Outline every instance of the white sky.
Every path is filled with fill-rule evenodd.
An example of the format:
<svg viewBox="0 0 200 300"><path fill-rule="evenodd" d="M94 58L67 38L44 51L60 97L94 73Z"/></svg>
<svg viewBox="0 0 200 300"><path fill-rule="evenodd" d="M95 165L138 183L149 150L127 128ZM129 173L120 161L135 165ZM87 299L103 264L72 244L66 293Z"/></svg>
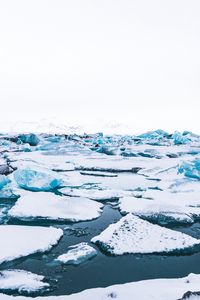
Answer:
<svg viewBox="0 0 200 300"><path fill-rule="evenodd" d="M200 22L200 0L71 0L0 0L0 121L36 121L43 118L54 121L78 123L96 122L100 119L106 122L126 123L136 132L160 128L170 131L187 129L200 133Z"/></svg>

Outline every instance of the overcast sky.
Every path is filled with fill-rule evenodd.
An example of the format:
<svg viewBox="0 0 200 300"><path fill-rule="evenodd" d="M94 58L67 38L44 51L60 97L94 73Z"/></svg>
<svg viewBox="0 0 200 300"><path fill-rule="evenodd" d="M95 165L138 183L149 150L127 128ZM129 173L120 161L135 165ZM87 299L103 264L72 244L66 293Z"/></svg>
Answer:
<svg viewBox="0 0 200 300"><path fill-rule="evenodd" d="M200 0L75 0L0 0L0 121L36 121L40 119L58 120L62 122L82 123L103 120L110 122L125 123L132 127L134 133L159 128L170 131L187 129L200 133L200 5Z"/></svg>

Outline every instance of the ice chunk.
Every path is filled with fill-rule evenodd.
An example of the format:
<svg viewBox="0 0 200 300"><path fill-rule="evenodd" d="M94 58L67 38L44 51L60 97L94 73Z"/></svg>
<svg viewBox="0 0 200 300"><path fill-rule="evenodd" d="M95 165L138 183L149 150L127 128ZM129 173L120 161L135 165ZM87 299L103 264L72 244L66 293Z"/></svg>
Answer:
<svg viewBox="0 0 200 300"><path fill-rule="evenodd" d="M60 187L63 183L62 179L54 177L51 173L46 173L34 170L26 169L22 169L20 170L16 170L14 173L14 177L18 185L22 188L32 191L47 191L55 189Z"/></svg>
<svg viewBox="0 0 200 300"><path fill-rule="evenodd" d="M197 295L188 299L182 297L189 291L194 293L199 290L200 282L200 275L195 274L191 274L186 277L180 278L173 278L163 279L163 278L147 280L115 285L104 288L94 288L83 291L72 295L54 296L47 296L35 298L37 300L109 300L113 299L120 300L151 300L149 299L158 300L175 300L179 299L190 300L199 300ZM0 295L0 300L27 300L27 297L17 297L1 294Z"/></svg>
<svg viewBox="0 0 200 300"><path fill-rule="evenodd" d="M193 178L200 180L200 159L195 159L195 160L187 162L184 162L179 166L178 171L180 174L184 174L186 177Z"/></svg>
<svg viewBox="0 0 200 300"><path fill-rule="evenodd" d="M175 131L172 138L173 138L174 144L177 145L186 144L191 141L190 140L187 136L181 134L180 132L176 131Z"/></svg>
<svg viewBox="0 0 200 300"><path fill-rule="evenodd" d="M97 244L104 250L111 254L116 255L120 255L130 253L139 253L143 254L152 253L175 253L191 251L195 251L200 249L200 240L193 238L188 235L165 228L158 225L154 225L131 214L129 214L113 225L112 224L99 235L93 238L92 242Z"/></svg>
<svg viewBox="0 0 200 300"><path fill-rule="evenodd" d="M56 245L63 234L63 230L51 227L29 226L7 225L0 225L0 239L1 243L0 252L0 263L9 261L32 254L39 252L44 252L49 250L55 245Z"/></svg>
<svg viewBox="0 0 200 300"><path fill-rule="evenodd" d="M139 135L137 137L141 138L142 139L155 139L157 138L162 139L163 137L167 137L169 134L166 132L160 129L154 131L150 131Z"/></svg>
<svg viewBox="0 0 200 300"><path fill-rule="evenodd" d="M72 264L77 265L82 263L92 258L97 255L97 251L92 247L88 245L89 244L83 242L79 244L71 246L69 251L66 253L61 255L56 259L59 261L65 264Z"/></svg>
<svg viewBox="0 0 200 300"><path fill-rule="evenodd" d="M27 143L31 146L37 146L40 140L39 140L38 136L32 133L30 134L23 134L18 136L19 141L21 141L23 143Z"/></svg>
<svg viewBox="0 0 200 300"><path fill-rule="evenodd" d="M44 280L44 276L42 276L29 272L23 270L19 270L15 269L17 270L12 270L0 271L0 290L3 291L17 291L20 293L26 292L30 293L38 291L45 289L49 287L49 283L42 281Z"/></svg>
<svg viewBox="0 0 200 300"><path fill-rule="evenodd" d="M8 178L8 177L4 175L0 175L0 189L4 188L7 184L11 182Z"/></svg>
<svg viewBox="0 0 200 300"><path fill-rule="evenodd" d="M12 217L24 219L29 220L36 218L50 220L71 221L73 222L90 220L94 219L100 216L102 209L103 205L99 203L85 198L80 197L73 197L59 196L52 193L42 192L35 193L27 192L26 194L22 195L13 207L9 210L8 214Z"/></svg>

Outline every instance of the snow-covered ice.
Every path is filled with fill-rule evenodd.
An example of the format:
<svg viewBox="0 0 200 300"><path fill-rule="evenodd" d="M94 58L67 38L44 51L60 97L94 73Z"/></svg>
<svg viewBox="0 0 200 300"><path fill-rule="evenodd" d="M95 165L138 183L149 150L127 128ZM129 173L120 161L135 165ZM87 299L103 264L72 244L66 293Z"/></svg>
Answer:
<svg viewBox="0 0 200 300"><path fill-rule="evenodd" d="M31 254L44 252L49 250L55 245L56 245L63 234L63 230L51 227L30 226L8 225L0 225L0 239L1 243L0 252L0 264L6 262L22 257L27 256Z"/></svg>
<svg viewBox="0 0 200 300"><path fill-rule="evenodd" d="M102 249L111 254L118 255L136 253L146 254L151 253L179 253L184 252L191 251L196 248L200 249L200 240L194 238L188 235L172 230L156 225L154 225L131 214L129 214L113 225L112 224L99 235L95 237L93 237L91 241L99 245Z"/></svg>
<svg viewBox="0 0 200 300"><path fill-rule="evenodd" d="M14 206L8 211L9 216L21 219L31 220L36 219L41 219L63 221L70 221L74 222L90 220L94 219L100 216L102 212L103 205L97 202L86 198L80 197L73 197L61 196L48 192L39 192L35 193L27 192L21 196Z"/></svg>
<svg viewBox="0 0 200 300"><path fill-rule="evenodd" d="M80 189L82 188L76 189L63 188L59 190L62 194L73 197L85 197L93 200L100 201L107 201L105 200L111 201L115 201L119 199L121 197L132 193L129 192L116 190L108 189L101 190L99 189Z"/></svg>
<svg viewBox="0 0 200 300"><path fill-rule="evenodd" d="M123 284L114 285L104 288L95 288L86 290L76 294L59 296L51 296L37 297L33 299L38 300L101 300L108 300L112 299L121 300L134 300L132 299L140 300L179 300L199 300L196 296L196 298L183 299L183 297L188 291L195 292L199 291L200 281L200 275L196 274L189 274L188 276L181 278L156 279L146 280L134 282ZM27 300L27 298L22 296L16 297L0 294L0 300Z"/></svg>
<svg viewBox="0 0 200 300"><path fill-rule="evenodd" d="M0 291L18 291L19 293L23 292L27 292L30 293L49 288L49 283L42 281L44 280L44 276L38 275L27 271L15 269L11 270L0 271Z"/></svg>
<svg viewBox="0 0 200 300"><path fill-rule="evenodd" d="M158 221L158 223L166 223L170 222L179 223L193 223L195 219L199 220L200 216L200 199L197 193L172 193L167 191L151 190L147 190L149 191L140 192L140 198L130 197L124 197L120 199L119 204L119 208L122 213L128 213L130 212L138 216L147 218L153 221Z"/></svg>
<svg viewBox="0 0 200 300"><path fill-rule="evenodd" d="M65 264L71 264L78 265L88 260L97 255L97 251L86 243L82 242L82 243L76 245L70 246L70 248L66 253L59 256L58 256L57 260Z"/></svg>

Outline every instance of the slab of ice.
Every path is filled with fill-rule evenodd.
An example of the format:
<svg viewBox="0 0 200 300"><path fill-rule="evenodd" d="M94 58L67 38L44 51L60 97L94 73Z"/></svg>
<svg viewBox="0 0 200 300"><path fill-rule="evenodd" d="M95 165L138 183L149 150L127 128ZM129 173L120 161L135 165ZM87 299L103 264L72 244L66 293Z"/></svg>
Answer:
<svg viewBox="0 0 200 300"><path fill-rule="evenodd" d="M72 197L85 197L93 200L100 201L115 201L119 199L121 197L132 193L129 192L109 189L102 190L98 189L75 189L63 188L59 191L63 194Z"/></svg>
<svg viewBox="0 0 200 300"><path fill-rule="evenodd" d="M143 163L131 159L121 158L106 159L104 158L98 158L91 159L93 158L88 158L88 159L81 160L83 159L78 160L78 159L75 160L76 164L75 169L83 171L98 171L115 173L124 172L129 172L136 173L141 169L140 165Z"/></svg>
<svg viewBox="0 0 200 300"><path fill-rule="evenodd" d="M92 171L94 172L90 171L81 171L80 174L83 175L95 176L102 177L115 177L119 176L115 173L114 173L108 172L110 173L102 172L98 172Z"/></svg>
<svg viewBox="0 0 200 300"><path fill-rule="evenodd" d="M199 291L200 281L200 275L194 274L190 274L184 278L156 279L146 280L123 284L115 285L104 288L95 288L86 290L76 294L60 296L53 296L37 297L33 299L40 300L108 300L112 299L121 300L162 300L174 300L183 299L183 295L190 291L195 293L195 292ZM27 297L21 296L17 297L1 294L0 295L0 300L27 300ZM184 298L184 300L199 300L197 295L192 298Z"/></svg>
<svg viewBox="0 0 200 300"><path fill-rule="evenodd" d="M39 168L41 170L50 170L48 169L59 171L69 171L74 170L74 166L72 162L70 162L66 156L67 155L46 155L43 153L39 151L34 151L36 152L24 152L12 153L8 153L8 157L11 162L11 165L16 168L24 169L28 168L31 169L35 167L35 168Z"/></svg>
<svg viewBox="0 0 200 300"><path fill-rule="evenodd" d="M71 264L78 265L92 258L97 255L97 251L92 247L88 245L89 244L83 242L79 244L71 246L67 253L58 256L57 260L65 264Z"/></svg>
<svg viewBox="0 0 200 300"><path fill-rule="evenodd" d="M41 172L34 170L26 169L22 169L20 170L16 170L14 173L14 177L18 185L22 188L32 191L47 191L55 189L60 187L63 183L62 179L54 177L52 174Z"/></svg>
<svg viewBox="0 0 200 300"><path fill-rule="evenodd" d="M38 275L27 271L14 269L15 270L12 270L0 271L0 290L3 291L18 291L19 293L23 292L27 292L29 293L39 291L45 289L49 287L49 283L42 281L44 280L44 276Z"/></svg>
<svg viewBox="0 0 200 300"><path fill-rule="evenodd" d="M0 239L1 243L0 252L0 263L9 261L32 254L40 252L44 252L50 250L53 246L57 244L59 240L63 234L63 230L51 227L29 226L7 225L0 225Z"/></svg>
<svg viewBox="0 0 200 300"><path fill-rule="evenodd" d="M191 251L191 252L195 249L200 249L200 240L194 238L188 235L175 231L162 227L158 225L154 225L131 214L129 214L113 225L112 224L99 235L91 239L92 242L97 244L104 250L111 254L115 255L119 255L131 253L139 253L143 254L154 253L177 253Z"/></svg>
<svg viewBox="0 0 200 300"><path fill-rule="evenodd" d="M99 217L102 211L103 205L95 201L80 197L69 197L56 195L52 193L43 192L39 192L35 193L28 192L21 196L14 206L10 209L8 213L11 217L29 220L35 219L36 218L49 220L68 221L76 222L81 221L91 220Z"/></svg>
<svg viewBox="0 0 200 300"><path fill-rule="evenodd" d="M173 201L175 197L169 197L169 201L162 200L162 192L156 191L161 197L159 200L146 199L142 198L126 197L120 199L119 208L123 214L130 213L130 212L136 215L145 219L150 220L159 224L180 223L184 224L189 222L190 224L194 223L194 218L200 218L200 207L193 207L184 205L184 203L180 203L176 201ZM172 196L176 196L174 193Z"/></svg>

